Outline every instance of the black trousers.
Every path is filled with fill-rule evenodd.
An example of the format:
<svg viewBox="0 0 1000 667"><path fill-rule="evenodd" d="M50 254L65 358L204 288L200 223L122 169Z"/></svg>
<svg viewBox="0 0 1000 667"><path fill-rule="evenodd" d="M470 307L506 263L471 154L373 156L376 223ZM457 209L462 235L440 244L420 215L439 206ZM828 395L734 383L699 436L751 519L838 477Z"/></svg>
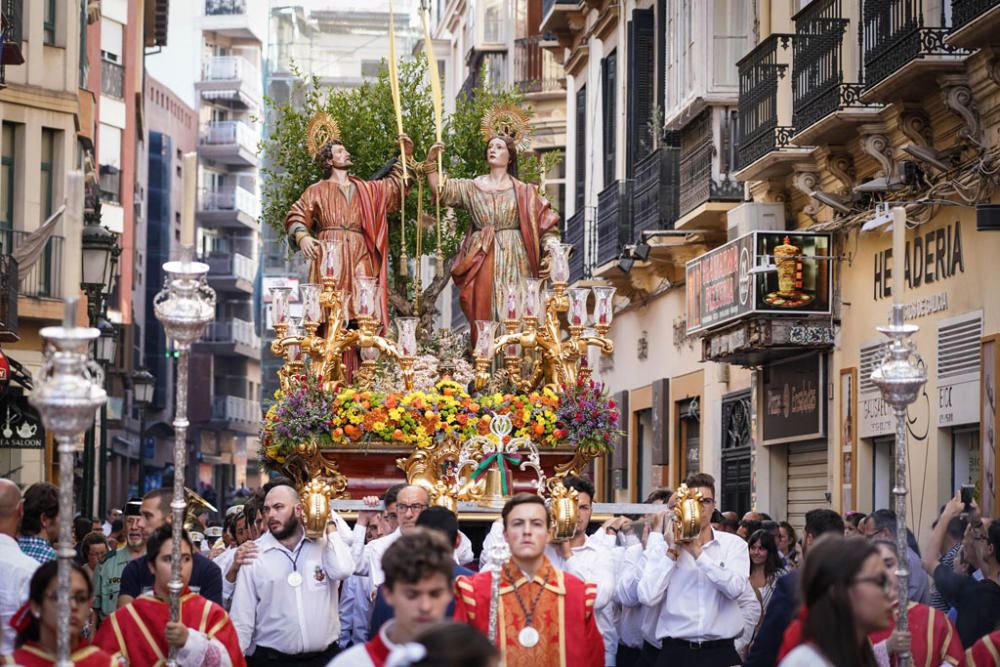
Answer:
<svg viewBox="0 0 1000 667"><path fill-rule="evenodd" d="M295 665L299 667L324 667L340 652L336 641L322 651L290 655L267 647L257 646L253 655L247 657L248 667L270 667L276 665Z"/></svg>
<svg viewBox="0 0 1000 667"><path fill-rule="evenodd" d="M665 638L657 660L656 667L730 667L742 663L735 649L733 640L721 640L699 645L680 640Z"/></svg>
<svg viewBox="0 0 1000 667"><path fill-rule="evenodd" d="M642 654L642 650L630 647L624 644L619 643L616 656L616 663L617 667L637 667Z"/></svg>
<svg viewBox="0 0 1000 667"><path fill-rule="evenodd" d="M660 649L653 645L645 641L639 658L636 664L639 667L656 667Z"/></svg>

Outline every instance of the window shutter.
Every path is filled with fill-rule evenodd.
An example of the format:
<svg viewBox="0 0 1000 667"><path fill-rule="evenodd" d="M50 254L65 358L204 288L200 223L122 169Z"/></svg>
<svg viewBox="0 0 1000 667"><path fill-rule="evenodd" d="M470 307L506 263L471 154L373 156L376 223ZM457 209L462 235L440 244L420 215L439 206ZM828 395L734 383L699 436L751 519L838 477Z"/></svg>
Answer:
<svg viewBox="0 0 1000 667"><path fill-rule="evenodd" d="M617 128L616 117L616 93L617 53L613 51L602 61L603 140L604 155L603 159L604 177L602 187L606 189L615 179L615 161Z"/></svg>
<svg viewBox="0 0 1000 667"><path fill-rule="evenodd" d="M633 20L629 25L629 48L628 123L627 166L628 177L632 176L634 164L647 155L652 147L648 134L648 124L651 113L654 96L655 41L653 8L645 10L637 10L633 12Z"/></svg>
<svg viewBox="0 0 1000 667"><path fill-rule="evenodd" d="M661 110L665 110L666 68L666 43L667 21L667 7L666 0L659 0L657 4L657 27L655 31L657 36L657 42L656 57L657 61L656 86L656 101L657 107Z"/></svg>
<svg viewBox="0 0 1000 667"><path fill-rule="evenodd" d="M575 211L581 210L585 203L585 179L587 158L586 153L586 106L587 98L585 85L579 89L576 95L575 152Z"/></svg>

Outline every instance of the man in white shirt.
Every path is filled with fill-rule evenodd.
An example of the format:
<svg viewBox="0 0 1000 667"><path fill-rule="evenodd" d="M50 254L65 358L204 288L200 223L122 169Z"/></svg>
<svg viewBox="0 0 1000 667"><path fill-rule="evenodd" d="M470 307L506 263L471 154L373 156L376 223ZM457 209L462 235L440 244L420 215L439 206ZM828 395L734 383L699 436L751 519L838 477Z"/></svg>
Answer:
<svg viewBox="0 0 1000 667"><path fill-rule="evenodd" d="M373 513L361 512L354 530L354 550L356 565L354 574L370 577L370 593L384 583L384 575L381 564L382 557L390 545L414 528L420 513L430 505L430 496L427 490L421 486L407 485L400 489L396 496L395 511L398 523L396 529L388 534L364 544L364 535L368 523L373 517ZM387 499L386 506L388 511L389 504ZM363 547L358 548L359 541Z"/></svg>
<svg viewBox="0 0 1000 667"><path fill-rule="evenodd" d="M713 477L702 472L688 476L686 483L690 489L701 493L701 531L695 540L674 544L672 527L667 516L668 510L655 516L645 551L646 564L639 581L637 594L641 603L650 606L661 605L655 633L662 645L657 664L662 667L685 667L689 665L701 667L728 667L741 663L733 641L743 633L743 617L739 602L749 575L750 565L747 544L739 537L713 530L710 518L715 507L715 482Z"/></svg>
<svg viewBox="0 0 1000 667"><path fill-rule="evenodd" d="M106 519L102 525L102 531L105 536L110 536L112 530L112 526L115 521L123 521L123 513L121 509L116 508L112 508L107 511Z"/></svg>
<svg viewBox="0 0 1000 667"><path fill-rule="evenodd" d="M385 623L376 635L366 643L356 645L341 654L330 663L329 667L383 667L392 651L399 651L401 646L414 640L422 630L443 620L448 606L453 599L452 582L453 556L451 547L440 533L424 528L416 528L403 535L386 550L382 562L385 579L383 590L387 604L393 609L393 618Z"/></svg>
<svg viewBox="0 0 1000 667"><path fill-rule="evenodd" d="M255 667L270 665L296 665L308 667L324 665L338 652L337 640L339 636L338 583L353 573L354 565L349 548L336 527L331 527L323 538L316 540L305 537L303 522L304 510L298 494L288 479L268 483L262 511L269 531L257 540L258 554L252 562L244 563L238 573L231 609L231 616L237 632L241 649L248 654L248 665Z"/></svg>
<svg viewBox="0 0 1000 667"><path fill-rule="evenodd" d="M589 480L579 477L568 477L562 480L566 488L576 490L578 495L578 510L576 532L572 539L559 543L549 543L544 552L554 566L596 586L596 599L594 605L596 622L605 644L605 666L612 667L616 665L618 638L618 609L612 600L615 584L616 536L625 519L621 517L607 522L590 537L586 532L592 518L592 501L595 489Z"/></svg>
<svg viewBox="0 0 1000 667"><path fill-rule="evenodd" d="M40 565L38 561L24 554L16 540L17 531L23 512L23 502L17 485L8 479L0 478L0 561L3 565L3 575L0 579L0 655L11 655L14 648L15 631L10 626L10 619L28 599L30 579Z"/></svg>

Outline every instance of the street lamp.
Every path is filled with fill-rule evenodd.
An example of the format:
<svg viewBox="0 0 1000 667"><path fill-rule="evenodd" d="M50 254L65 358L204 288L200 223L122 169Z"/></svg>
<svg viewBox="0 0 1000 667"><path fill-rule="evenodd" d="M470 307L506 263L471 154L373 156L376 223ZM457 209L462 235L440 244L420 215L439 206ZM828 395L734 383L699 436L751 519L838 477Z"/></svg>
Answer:
<svg viewBox="0 0 1000 667"><path fill-rule="evenodd" d="M102 310L104 297L110 294L115 265L119 251L117 245L118 235L98 224L91 223L84 226L82 233L82 252L83 256L81 286L87 295L89 321L93 327Z"/></svg>
<svg viewBox="0 0 1000 667"><path fill-rule="evenodd" d="M139 441L140 463L138 489L138 495L141 496L145 494L146 458L144 452L144 435L145 427L144 422L145 410L152 402L155 389L155 377L145 368L135 369L131 375L133 394L133 399L139 411Z"/></svg>
<svg viewBox="0 0 1000 667"><path fill-rule="evenodd" d="M86 493L91 494L90 490L96 485L98 492L98 501L97 506L99 515L105 515L108 486L107 472L108 468L107 403L100 407L100 440L98 448L97 464L93 465L89 459L93 454L93 447L85 455L85 467L84 488ZM95 340L94 357L101 365L105 372L105 379L109 378L109 371L115 364L117 360L117 351L119 340L119 329L102 316L96 325L101 335ZM102 471L99 485L96 481L98 469ZM114 254L110 265L114 265Z"/></svg>
<svg viewBox="0 0 1000 667"><path fill-rule="evenodd" d="M97 325L100 335L95 342L95 356L96 360L106 367L113 365L117 358L117 333L113 324L102 318Z"/></svg>

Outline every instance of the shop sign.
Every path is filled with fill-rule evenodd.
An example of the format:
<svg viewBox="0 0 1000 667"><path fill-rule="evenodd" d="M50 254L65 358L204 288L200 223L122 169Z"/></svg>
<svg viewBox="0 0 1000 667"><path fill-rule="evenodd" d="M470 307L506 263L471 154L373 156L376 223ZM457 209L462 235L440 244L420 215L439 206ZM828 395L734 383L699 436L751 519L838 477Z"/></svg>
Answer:
<svg viewBox="0 0 1000 667"><path fill-rule="evenodd" d="M729 242L689 262L686 267L687 334L715 327L750 314L791 315L831 313L832 262L831 255L831 235L822 233L757 231ZM774 271L751 274L753 266L773 264Z"/></svg>
<svg viewBox="0 0 1000 667"><path fill-rule="evenodd" d="M28 403L27 397L20 395L6 397L0 404L0 449L45 449L45 434L40 415L35 408Z"/></svg>
<svg viewBox="0 0 1000 667"><path fill-rule="evenodd" d="M764 375L762 405L762 420L763 444L774 444L822 438L825 434L825 389L823 355L811 354L770 364L765 368Z"/></svg>
<svg viewBox="0 0 1000 667"><path fill-rule="evenodd" d="M10 378L10 362L4 353L0 350L0 391L4 390L9 386Z"/></svg>
<svg viewBox="0 0 1000 667"><path fill-rule="evenodd" d="M965 271L965 266L960 222L956 221L939 228L926 231L921 227L911 233L912 238L906 241L904 263L904 282L907 290L913 290L925 286L934 285ZM890 246L875 253L873 261L873 295L875 300L892 298L892 273L896 266ZM918 315L906 319L912 319Z"/></svg>

